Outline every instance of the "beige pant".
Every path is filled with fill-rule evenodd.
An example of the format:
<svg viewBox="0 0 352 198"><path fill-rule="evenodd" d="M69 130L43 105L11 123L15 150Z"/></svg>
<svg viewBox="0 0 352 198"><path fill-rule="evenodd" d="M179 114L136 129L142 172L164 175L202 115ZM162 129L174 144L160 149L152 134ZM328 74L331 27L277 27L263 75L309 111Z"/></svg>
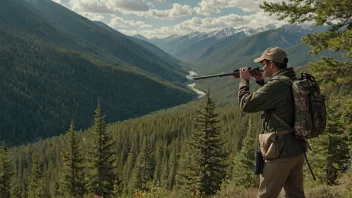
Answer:
<svg viewBox="0 0 352 198"><path fill-rule="evenodd" d="M277 198L282 188L284 188L285 192L285 196L289 198L305 198L303 187L303 172L304 154L301 155L293 158L289 158L266 160L264 166L263 172L260 176L260 185L258 191L258 198Z"/></svg>

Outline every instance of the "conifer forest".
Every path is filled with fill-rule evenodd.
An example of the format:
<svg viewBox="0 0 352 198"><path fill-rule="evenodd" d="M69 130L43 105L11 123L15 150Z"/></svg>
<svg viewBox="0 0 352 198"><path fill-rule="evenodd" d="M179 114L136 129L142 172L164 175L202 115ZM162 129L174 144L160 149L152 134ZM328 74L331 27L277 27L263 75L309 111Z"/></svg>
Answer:
<svg viewBox="0 0 352 198"><path fill-rule="evenodd" d="M224 77L197 81L196 88L205 94L200 96L186 85L195 82L186 78L187 73L191 70L206 74L232 70L245 66L255 66L252 60L270 45L281 45L288 49L289 66L294 68L297 75L307 72L314 76L325 98L327 113L326 129L320 137L308 140L311 149L306 153L316 180L312 176L307 163L304 164L304 185L306 198L352 197L352 0L312 0L262 1L258 9L271 16L276 15L279 22L288 22L286 28L271 29L248 36L240 34L217 41L209 38L203 43L184 42L161 44L156 41L127 36L102 23L89 20L57 3L62 1L40 0L4 0L0 6L0 198L180 198L195 198L256 197L259 184L259 176L255 175L255 153L259 149L258 138L263 129L261 112L248 114L241 111L237 97L239 80L232 77ZM312 23L317 28L306 34L287 32L288 28ZM260 87L250 80L250 92L256 91ZM274 42L285 37L285 42ZM284 198L284 191L279 195Z"/></svg>

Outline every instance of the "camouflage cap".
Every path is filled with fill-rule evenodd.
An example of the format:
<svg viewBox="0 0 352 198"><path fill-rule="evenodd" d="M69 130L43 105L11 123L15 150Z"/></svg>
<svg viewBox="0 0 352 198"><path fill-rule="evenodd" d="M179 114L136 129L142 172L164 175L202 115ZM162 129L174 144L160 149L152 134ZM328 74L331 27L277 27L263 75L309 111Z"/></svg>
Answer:
<svg viewBox="0 0 352 198"><path fill-rule="evenodd" d="M273 47L266 49L260 57L255 59L254 60L255 63L259 63L263 61L264 60L270 60L279 63L284 63L284 59L288 57L287 56L286 52L282 49L278 47Z"/></svg>

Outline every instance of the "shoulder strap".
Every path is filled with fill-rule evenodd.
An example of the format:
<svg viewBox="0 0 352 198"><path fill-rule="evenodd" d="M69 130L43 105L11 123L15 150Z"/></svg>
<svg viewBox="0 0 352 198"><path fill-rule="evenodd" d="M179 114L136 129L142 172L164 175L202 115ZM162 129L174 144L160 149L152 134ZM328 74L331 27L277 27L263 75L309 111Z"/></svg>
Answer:
<svg viewBox="0 0 352 198"><path fill-rule="evenodd" d="M291 132L294 133L294 129L288 124L284 121L278 116L273 112L272 111L273 116L281 123Z"/></svg>
<svg viewBox="0 0 352 198"><path fill-rule="evenodd" d="M271 79L273 80L279 80L290 86L291 86L293 81L288 77L286 76L276 76ZM273 112L272 111L273 116L282 124L292 133L294 133L294 129L288 124L283 120L276 114Z"/></svg>

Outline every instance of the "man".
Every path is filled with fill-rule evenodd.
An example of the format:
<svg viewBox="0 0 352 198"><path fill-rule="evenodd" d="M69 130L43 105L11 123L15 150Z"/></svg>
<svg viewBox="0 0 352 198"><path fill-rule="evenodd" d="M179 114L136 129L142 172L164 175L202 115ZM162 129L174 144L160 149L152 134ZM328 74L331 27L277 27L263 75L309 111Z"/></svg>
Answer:
<svg viewBox="0 0 352 198"><path fill-rule="evenodd" d="M264 168L260 176L260 185L258 191L258 198L274 198L278 196L283 187L287 197L305 197L303 187L303 174L304 152L306 151L305 142L296 138L273 114L274 113L280 118L292 127L294 123L294 102L290 84L290 80L297 79L293 68L287 68L288 59L285 51L278 47L273 47L265 50L261 56L253 61L256 63L261 63L263 67L263 72L265 77L271 77L265 84L262 72L257 72L254 76L257 83L262 86L255 93L250 93L249 88L249 82L251 75L247 68L241 68L240 73L241 83L240 81L238 97L241 110L248 113L263 111L262 117L263 119L263 133L270 132L277 132L277 140L279 147L279 157L265 160Z"/></svg>

